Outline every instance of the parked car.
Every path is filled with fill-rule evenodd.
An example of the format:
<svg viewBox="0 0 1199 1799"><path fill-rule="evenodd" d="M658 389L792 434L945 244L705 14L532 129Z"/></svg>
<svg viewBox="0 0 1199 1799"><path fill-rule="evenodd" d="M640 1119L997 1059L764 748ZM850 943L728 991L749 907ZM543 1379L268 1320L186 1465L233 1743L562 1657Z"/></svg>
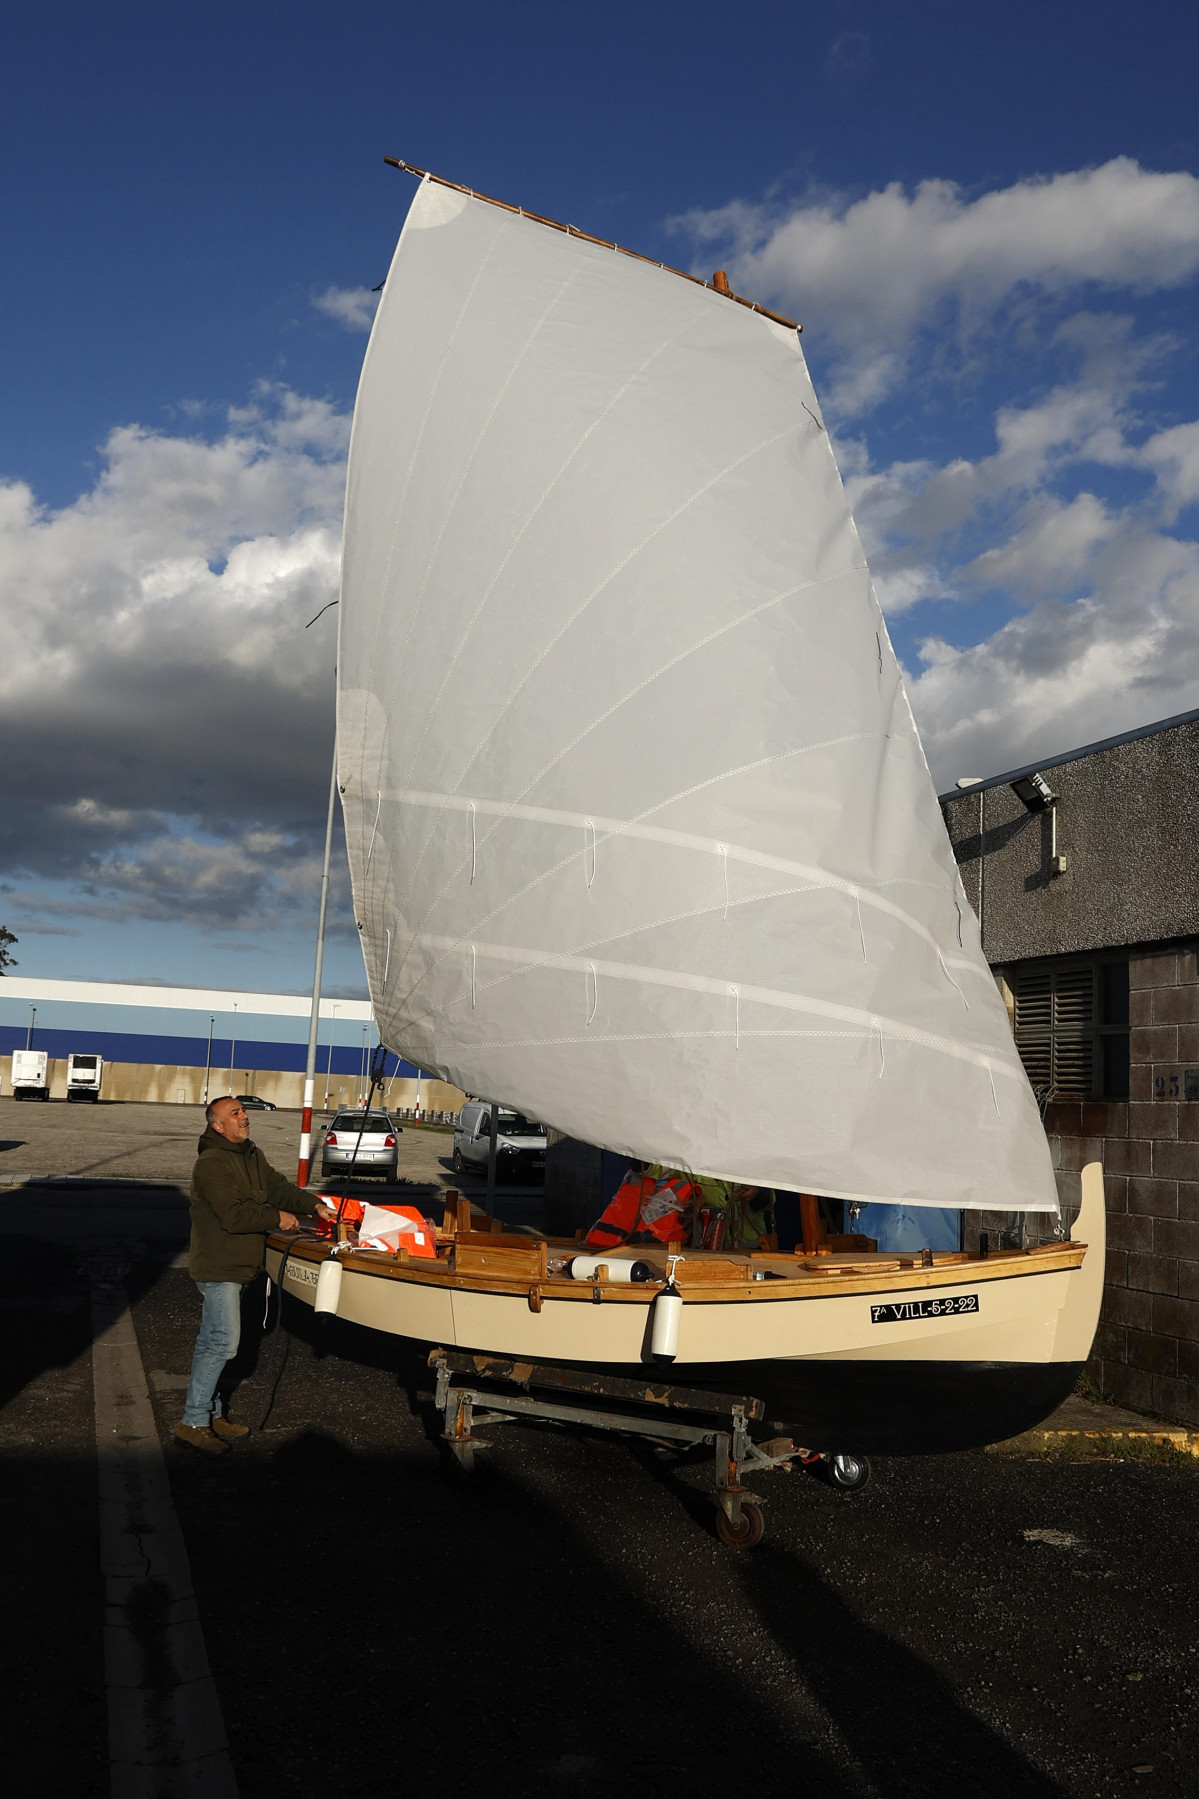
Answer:
<svg viewBox="0 0 1199 1799"><path fill-rule="evenodd" d="M277 1110L277 1105L256 1095L236 1095L237 1099L246 1111L254 1110L273 1111Z"/></svg>
<svg viewBox="0 0 1199 1799"><path fill-rule="evenodd" d="M501 1105L497 1112L497 1143L496 1178L529 1183L544 1179L547 1138L545 1126ZM453 1148L453 1164L456 1174L486 1174L489 1154L490 1108L486 1102L468 1101L461 1109L455 1129Z"/></svg>
<svg viewBox="0 0 1199 1799"><path fill-rule="evenodd" d="M327 1128L323 1142L321 1162L322 1178L349 1172L352 1166L355 1174L381 1175L386 1179L395 1179L398 1165L397 1135L401 1132L386 1112L343 1111L336 1114Z"/></svg>

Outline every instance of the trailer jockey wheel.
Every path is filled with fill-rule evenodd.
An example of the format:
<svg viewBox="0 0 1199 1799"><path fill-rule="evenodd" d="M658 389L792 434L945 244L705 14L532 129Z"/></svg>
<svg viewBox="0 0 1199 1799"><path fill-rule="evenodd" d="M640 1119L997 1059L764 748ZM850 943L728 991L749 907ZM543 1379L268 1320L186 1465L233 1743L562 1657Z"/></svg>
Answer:
<svg viewBox="0 0 1199 1799"><path fill-rule="evenodd" d="M827 1462L829 1480L834 1487L847 1492L861 1490L870 1479L871 1469L868 1460L863 1456L844 1454L831 1456Z"/></svg>
<svg viewBox="0 0 1199 1799"><path fill-rule="evenodd" d="M736 1549L751 1548L761 1541L764 1531L764 1519L761 1509L752 1503L743 1501L740 1508L741 1515L739 1525L734 1525L721 1506L716 1511L715 1525L717 1536L725 1546Z"/></svg>

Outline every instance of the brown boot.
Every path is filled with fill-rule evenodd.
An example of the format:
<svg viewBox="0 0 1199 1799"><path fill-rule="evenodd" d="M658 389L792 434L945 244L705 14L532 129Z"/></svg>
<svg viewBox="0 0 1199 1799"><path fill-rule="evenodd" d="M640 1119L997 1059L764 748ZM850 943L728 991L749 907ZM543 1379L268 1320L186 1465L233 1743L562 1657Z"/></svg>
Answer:
<svg viewBox="0 0 1199 1799"><path fill-rule="evenodd" d="M177 1440L210 1455L222 1455L228 1452L228 1445L206 1427L198 1427L181 1424L175 1428L174 1435Z"/></svg>
<svg viewBox="0 0 1199 1799"><path fill-rule="evenodd" d="M222 1416L218 1415L212 1418L211 1425L212 1430L220 1438L232 1440L242 1438L250 1434L250 1428L246 1425L232 1422Z"/></svg>

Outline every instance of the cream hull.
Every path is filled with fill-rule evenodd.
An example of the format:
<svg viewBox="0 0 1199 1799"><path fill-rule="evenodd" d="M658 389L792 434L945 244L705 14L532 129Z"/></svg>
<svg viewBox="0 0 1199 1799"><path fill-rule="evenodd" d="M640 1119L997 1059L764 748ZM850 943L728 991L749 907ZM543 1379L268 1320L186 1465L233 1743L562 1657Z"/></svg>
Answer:
<svg viewBox="0 0 1199 1799"><path fill-rule="evenodd" d="M763 1279L734 1288L679 1279L684 1301L670 1379L762 1396L780 1421L803 1432L811 1447L870 1451L942 1449L995 1440L1034 1424L1070 1391L1091 1346L1101 1301L1104 1251L1102 1172L1095 1164L1084 1172L1084 1201L1070 1246L925 1270L903 1270L886 1263L873 1273L866 1257L840 1280ZM541 1362L555 1362L618 1373L654 1366L649 1337L657 1285L595 1287L554 1279L513 1290L514 1282L457 1278L442 1266L414 1264L400 1273L372 1258L345 1256L336 1315L347 1322L425 1343ZM291 1254L283 1276L287 1293L312 1304L322 1249ZM272 1246L267 1265L277 1277L281 1254Z"/></svg>

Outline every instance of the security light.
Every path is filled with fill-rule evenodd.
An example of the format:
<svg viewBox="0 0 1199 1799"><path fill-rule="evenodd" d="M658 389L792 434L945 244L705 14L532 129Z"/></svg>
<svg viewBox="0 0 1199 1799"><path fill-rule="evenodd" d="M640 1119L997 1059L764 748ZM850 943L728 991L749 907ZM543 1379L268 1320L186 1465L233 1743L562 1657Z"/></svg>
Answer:
<svg viewBox="0 0 1199 1799"><path fill-rule="evenodd" d="M1058 796L1052 792L1044 778L1038 771L1010 783L1012 790L1030 813L1039 813L1056 805Z"/></svg>

